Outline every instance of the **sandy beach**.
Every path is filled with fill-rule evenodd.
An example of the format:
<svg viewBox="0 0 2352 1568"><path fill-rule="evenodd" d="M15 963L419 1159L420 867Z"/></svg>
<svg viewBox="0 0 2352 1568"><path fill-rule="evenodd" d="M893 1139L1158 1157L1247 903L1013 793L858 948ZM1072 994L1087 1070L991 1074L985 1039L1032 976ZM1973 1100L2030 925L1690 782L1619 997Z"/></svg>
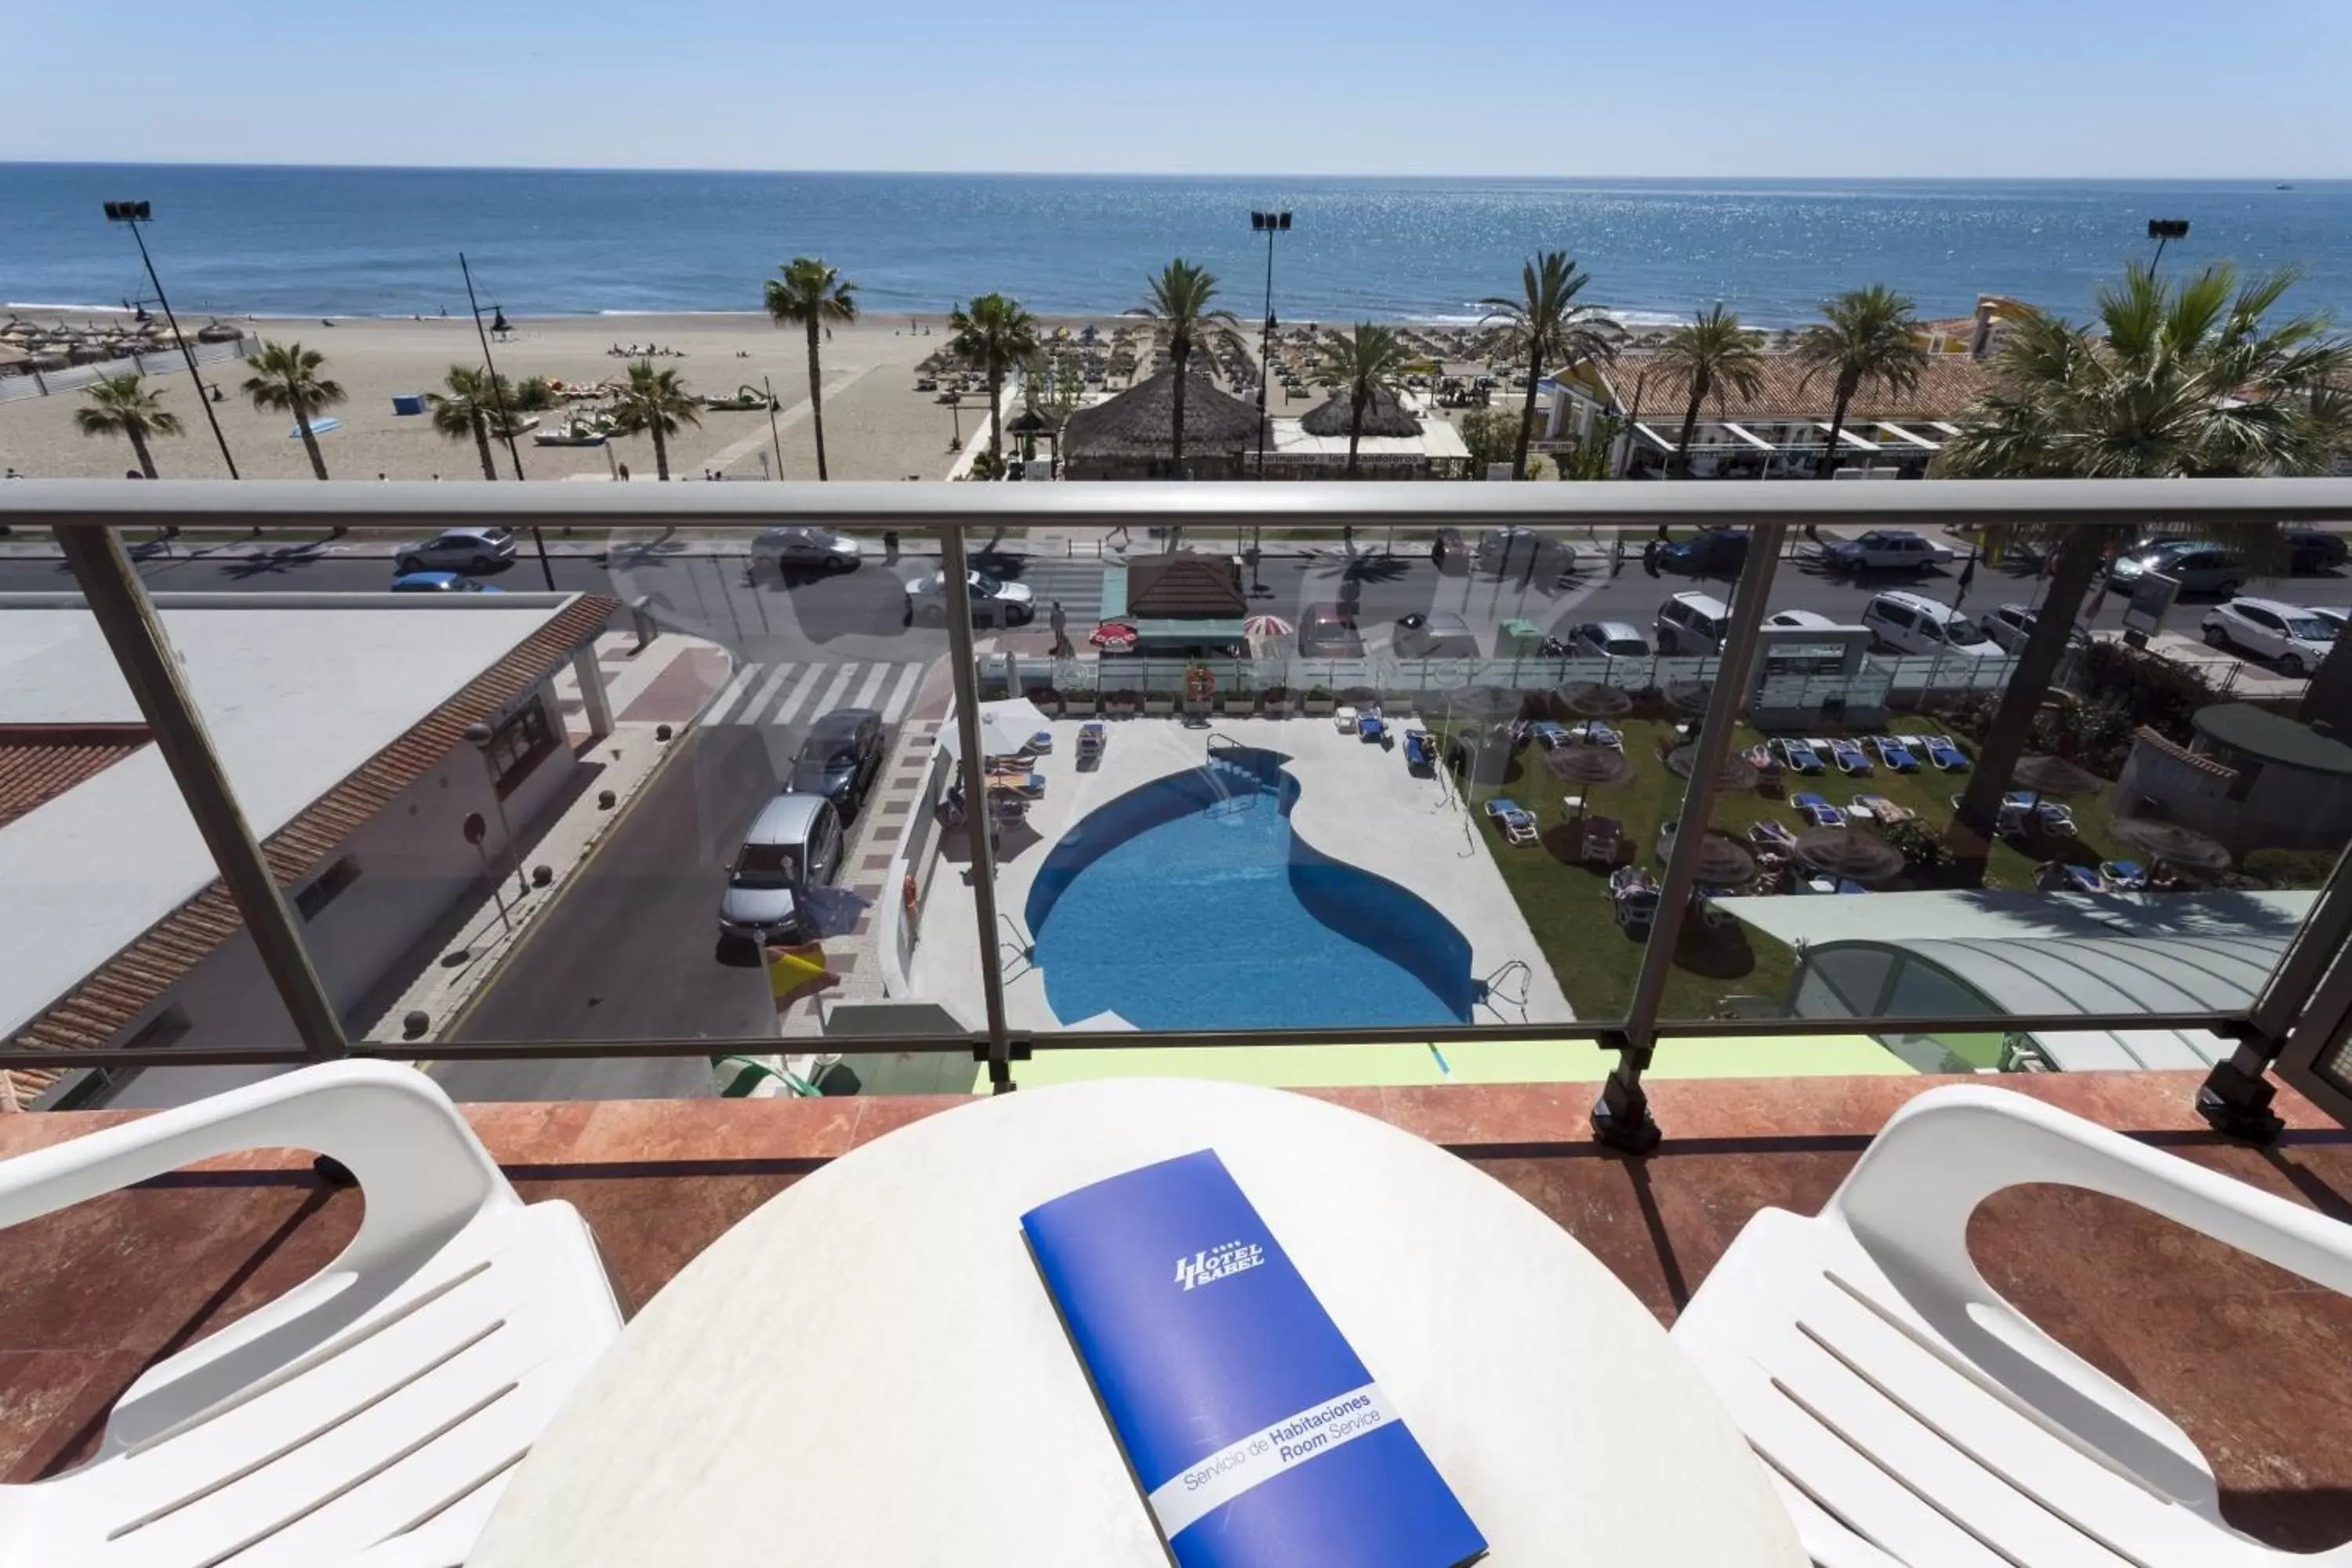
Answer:
<svg viewBox="0 0 2352 1568"><path fill-rule="evenodd" d="M333 480L481 479L476 446L439 437L426 416L394 415L394 395L437 389L451 364L479 365L482 352L469 318L417 320L262 321L245 324L273 341L294 340L328 356L322 374L341 384L347 402L328 412L342 424L319 439ZM751 314L518 318L507 341L491 345L502 375L593 382L624 374L629 360L608 350L657 344L684 354L655 361L678 372L690 393L726 395L772 381L784 479L815 479L803 335ZM948 447L958 416L932 393L914 391L917 363L946 343L944 321L896 316L836 327L823 351L828 468L834 479L943 479L957 456ZM83 396L73 391L0 403L0 462L33 477L121 477L133 459L122 438L80 436L72 417ZM257 413L236 391L247 373L234 362L201 367L205 382L225 391L216 411L243 477L309 480L307 458L287 415ZM761 412L707 412L669 442L672 478L697 480L709 468L737 479L762 479L777 463L768 419ZM227 477L184 370L151 376L184 433L154 442L154 458L164 478ZM636 479L655 478L653 446L645 437L615 439L604 448L535 447L526 436L518 444L530 479L608 480L620 464ZM967 396L959 423L967 438L976 426L984 397ZM511 479L511 459L499 449L499 478Z"/></svg>

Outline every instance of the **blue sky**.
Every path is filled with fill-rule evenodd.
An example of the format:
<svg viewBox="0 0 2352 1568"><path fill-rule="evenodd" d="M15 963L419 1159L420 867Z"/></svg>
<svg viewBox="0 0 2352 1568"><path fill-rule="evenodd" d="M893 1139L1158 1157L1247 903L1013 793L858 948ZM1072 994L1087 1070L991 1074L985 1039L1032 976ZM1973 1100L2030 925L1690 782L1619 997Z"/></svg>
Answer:
<svg viewBox="0 0 2352 1568"><path fill-rule="evenodd" d="M1874 6L1820 0L1450 5L1438 0L1208 0L1149 8L1131 0L905 0L813 5L788 1L403 0L399 3L0 0L11 72L0 159L681 167L1630 176L2352 176L2352 100L2338 79L2352 45L2348 0L1999 0Z"/></svg>

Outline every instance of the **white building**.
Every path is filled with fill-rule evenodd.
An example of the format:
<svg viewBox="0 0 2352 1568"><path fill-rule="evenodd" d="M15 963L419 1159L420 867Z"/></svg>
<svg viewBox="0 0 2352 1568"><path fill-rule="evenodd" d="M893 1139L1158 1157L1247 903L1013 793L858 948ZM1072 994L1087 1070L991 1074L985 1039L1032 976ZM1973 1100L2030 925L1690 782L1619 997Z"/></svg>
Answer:
<svg viewBox="0 0 2352 1568"><path fill-rule="evenodd" d="M588 732L605 734L613 721L592 645L616 603L599 596L517 593L428 598L383 595L158 595L162 621L247 823L279 878L331 1000L352 1021L384 1005L432 954L441 921L480 896L486 867L506 864L505 824L524 846L583 768L551 683L567 661L577 670ZM0 599L0 1027L17 1046L71 1051L111 1045L299 1047L289 1021L94 619L72 595ZM90 1074L13 1074L1 1092L35 1105L105 1091ZM484 751L464 739L477 721L494 732ZM479 849L465 835L474 814L486 828Z"/></svg>

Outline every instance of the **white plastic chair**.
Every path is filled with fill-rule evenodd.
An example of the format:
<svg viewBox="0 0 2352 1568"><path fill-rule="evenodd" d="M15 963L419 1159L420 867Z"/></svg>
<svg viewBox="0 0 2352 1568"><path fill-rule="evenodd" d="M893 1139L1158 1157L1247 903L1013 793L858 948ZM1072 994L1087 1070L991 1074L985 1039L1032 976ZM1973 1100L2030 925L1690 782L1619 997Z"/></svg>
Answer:
<svg viewBox="0 0 2352 1568"><path fill-rule="evenodd" d="M352 1061L313 1067L0 1163L0 1227L13 1226L205 1159L255 1148L292 1147L331 1156L359 1179L365 1209L356 1235L336 1260L291 1291L145 1371L111 1411L99 1455L73 1471L27 1485L0 1486L0 1568L456 1568L470 1549L512 1469L581 1375L618 1332L621 1317L586 1226L567 1203L523 1205L450 1101L420 1072L390 1064Z"/></svg>
<svg viewBox="0 0 2352 1568"><path fill-rule="evenodd" d="M2311 1556L2270 1549L2224 1524L2210 1468L2176 1424L2042 1331L1990 1289L1969 1258L1965 1234L1970 1214L1990 1194L2021 1184L2072 1184L2128 1201L2335 1290L2352 1292L2352 1227L2015 1093L1967 1085L1925 1092L1892 1118L1816 1218L1763 1209L1745 1227L1675 1325L1674 1339L1702 1367L1778 1481L1816 1563L1839 1568L2053 1568L2352 1564L2352 1545Z"/></svg>

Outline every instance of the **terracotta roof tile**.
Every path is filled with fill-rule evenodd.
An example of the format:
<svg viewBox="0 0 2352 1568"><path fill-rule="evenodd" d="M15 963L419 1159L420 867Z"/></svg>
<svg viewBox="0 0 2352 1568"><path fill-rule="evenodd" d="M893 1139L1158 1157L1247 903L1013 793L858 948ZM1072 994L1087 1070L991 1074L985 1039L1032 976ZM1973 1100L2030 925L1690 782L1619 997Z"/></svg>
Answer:
<svg viewBox="0 0 2352 1568"><path fill-rule="evenodd" d="M1849 419L1954 419L1990 388L1990 366L1958 353L1930 356L1916 393L1891 396L1877 387L1865 387L1849 408ZM1793 354L1764 355L1762 382L1755 397L1721 388L1703 405L1701 418L1732 420L1828 419L1833 400L1833 378L1825 372L1806 380L1806 366ZM1678 425L1687 407L1688 378L1645 354L1622 357L1609 372L1622 405L1639 397L1636 417L1646 420L1671 419Z"/></svg>
<svg viewBox="0 0 2352 1568"><path fill-rule="evenodd" d="M1164 618L1235 618L1248 615L1249 605L1237 566L1230 557L1182 552L1132 557L1128 563L1128 608L1134 616Z"/></svg>
<svg viewBox="0 0 2352 1568"><path fill-rule="evenodd" d="M144 726L108 724L75 725L0 725L0 827L82 783L148 743L149 735Z"/></svg>
<svg viewBox="0 0 2352 1568"><path fill-rule="evenodd" d="M620 605L609 596L587 595L561 612L436 710L381 751L263 844L264 856L280 887L292 887L317 870L344 839L462 742L467 726L488 720L555 670L578 647L592 641ZM215 879L18 1030L11 1044L20 1048L89 1049L109 1043L243 924L224 884ZM27 1080L54 1080L55 1073L27 1071L17 1079L20 1096Z"/></svg>

